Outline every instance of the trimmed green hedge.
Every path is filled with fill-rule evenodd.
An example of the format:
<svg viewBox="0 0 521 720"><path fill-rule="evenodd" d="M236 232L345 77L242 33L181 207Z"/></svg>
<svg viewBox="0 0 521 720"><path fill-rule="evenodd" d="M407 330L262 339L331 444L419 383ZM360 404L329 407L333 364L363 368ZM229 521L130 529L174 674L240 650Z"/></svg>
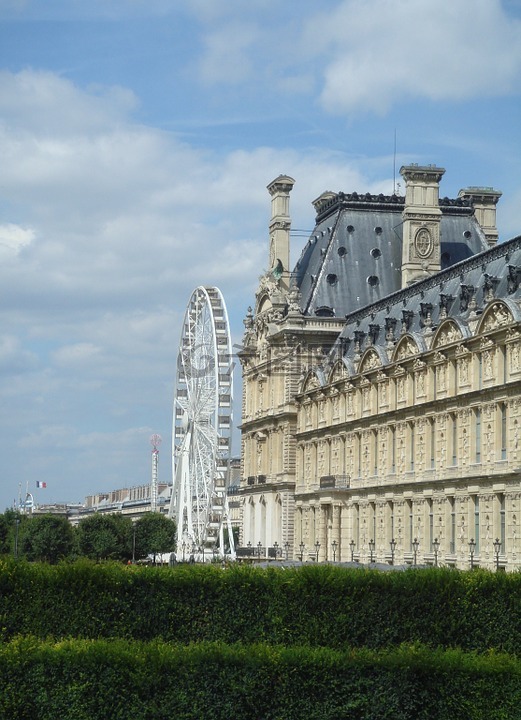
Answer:
<svg viewBox="0 0 521 720"><path fill-rule="evenodd" d="M262 645L247 646L203 643L185 647L157 642L147 644L130 641L97 641L75 640L54 644L22 637L0 647L0 719L5 720L161 720L302 720L389 720L518 720L521 704L521 662L503 655L479 655L457 651L435 651L420 647L402 647L394 651L377 653L367 650L340 652L325 648L285 648Z"/></svg>
<svg viewBox="0 0 521 720"><path fill-rule="evenodd" d="M350 570L329 565L312 565L294 569L260 569L253 567L179 566L172 569L97 565L86 562L54 566L0 561L0 639L6 641L19 634L48 638L123 638L147 641L157 638L182 643L205 641L321 646L339 649L350 647L384 648L416 642L432 647L455 647L483 652L491 649L516 654L521 646L521 574L490 573L485 571L462 572L437 568L385 573L366 569Z"/></svg>

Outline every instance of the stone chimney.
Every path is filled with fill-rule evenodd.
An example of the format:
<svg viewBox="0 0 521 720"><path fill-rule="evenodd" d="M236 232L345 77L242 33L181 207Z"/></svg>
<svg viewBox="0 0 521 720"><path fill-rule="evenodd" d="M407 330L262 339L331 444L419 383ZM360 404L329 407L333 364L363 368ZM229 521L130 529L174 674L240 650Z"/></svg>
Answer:
<svg viewBox="0 0 521 720"><path fill-rule="evenodd" d="M293 187L295 180L288 176L280 175L266 187L272 197L271 208L271 217L269 225L270 240L269 245L269 270L275 280L279 281L279 286L287 291L289 287L290 267L290 235L291 219L289 213L289 194Z"/></svg>
<svg viewBox="0 0 521 720"><path fill-rule="evenodd" d="M461 189L458 194L458 198L470 199L473 205L475 212L475 216L485 235L489 247L493 247L497 243L499 235L496 225L496 206L502 194L500 191L497 191L490 187L473 187Z"/></svg>
<svg viewBox="0 0 521 720"><path fill-rule="evenodd" d="M406 189L405 204L403 212L402 276L402 288L441 270L440 233L441 210L439 206L439 183L445 170L434 165L422 166L411 164L400 169L400 173L404 179Z"/></svg>

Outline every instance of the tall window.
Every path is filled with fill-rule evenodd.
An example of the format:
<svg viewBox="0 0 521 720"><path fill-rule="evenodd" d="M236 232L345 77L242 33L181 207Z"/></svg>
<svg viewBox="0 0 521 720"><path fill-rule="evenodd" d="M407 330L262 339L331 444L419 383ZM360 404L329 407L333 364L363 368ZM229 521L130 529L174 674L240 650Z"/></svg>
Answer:
<svg viewBox="0 0 521 720"><path fill-rule="evenodd" d="M482 425L482 421L481 408L476 408L475 411L475 463L481 463L481 457Z"/></svg>
<svg viewBox="0 0 521 720"><path fill-rule="evenodd" d="M410 442L410 471L414 471L415 449L415 427L414 422L411 422L409 426Z"/></svg>
<svg viewBox="0 0 521 720"><path fill-rule="evenodd" d="M413 509L413 505L412 500L407 500L408 518L408 534L409 550L412 551L413 549L412 544L414 537L414 528Z"/></svg>
<svg viewBox="0 0 521 720"><path fill-rule="evenodd" d="M376 505L373 501L370 504L370 515L371 513L370 522L370 539L376 541Z"/></svg>
<svg viewBox="0 0 521 720"><path fill-rule="evenodd" d="M430 421L430 465L431 469L435 469L435 443L436 437L435 433L436 431L436 422L434 416Z"/></svg>
<svg viewBox="0 0 521 720"><path fill-rule="evenodd" d="M475 549L476 553L479 554L480 548L480 513L479 496L475 495L474 498L474 539L476 544Z"/></svg>
<svg viewBox="0 0 521 720"><path fill-rule="evenodd" d="M500 403L500 426L501 448L501 460L506 460L507 456L507 408L506 403Z"/></svg>
<svg viewBox="0 0 521 720"><path fill-rule="evenodd" d="M499 537L501 544L501 554L505 555L506 551L506 525L505 502L505 497L502 493L499 497Z"/></svg>
<svg viewBox="0 0 521 720"><path fill-rule="evenodd" d="M356 504L352 507L354 508L353 531L353 538L355 542L357 548L359 547L360 527L360 508L358 504Z"/></svg>
<svg viewBox="0 0 521 720"><path fill-rule="evenodd" d="M453 497L448 497L450 512L450 520L449 543L449 550L450 554L455 554L456 532L456 521L455 498Z"/></svg>
<svg viewBox="0 0 521 720"><path fill-rule="evenodd" d="M430 552L434 551L433 550L434 528L434 515L433 500L429 498L428 503L428 511L429 515L428 519L429 533L428 537L429 547Z"/></svg>
<svg viewBox="0 0 521 720"><path fill-rule="evenodd" d="M390 429L391 437L390 436L391 448L391 473L395 474L396 468L396 427L391 425Z"/></svg>
<svg viewBox="0 0 521 720"><path fill-rule="evenodd" d="M458 459L458 429L457 416L455 413L451 415L452 431L452 465L457 465Z"/></svg>

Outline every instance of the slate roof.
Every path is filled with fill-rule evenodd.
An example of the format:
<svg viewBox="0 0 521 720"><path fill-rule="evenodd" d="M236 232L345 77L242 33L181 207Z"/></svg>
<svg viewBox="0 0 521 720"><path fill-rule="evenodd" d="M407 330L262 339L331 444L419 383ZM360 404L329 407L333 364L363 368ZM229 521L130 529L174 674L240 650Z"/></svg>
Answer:
<svg viewBox="0 0 521 720"><path fill-rule="evenodd" d="M304 314L343 317L354 310L372 303L401 289L402 238L404 198L399 196L345 194L338 193L322 204L316 219L316 225L295 267L293 275L301 293L301 308ZM463 198L454 199L440 199L442 214L440 227L442 268L452 265L486 249L487 245L484 234L475 217L471 201Z"/></svg>
<svg viewBox="0 0 521 720"><path fill-rule="evenodd" d="M347 316L346 323L331 353L330 360L341 355L348 368L353 368L357 340L360 345L359 356L370 344L375 347L385 366L388 362L384 349L386 342L386 332L391 324L394 328L394 337L397 341L403 332L409 333L416 341L420 349L426 349L425 338L426 329L432 321L432 332L446 316L456 321L465 337L470 335L468 322L473 312L473 317L482 313L489 295L506 302L515 318L521 320L521 235L478 254L426 279L399 291L373 304L355 311ZM426 325L427 315L431 318Z"/></svg>

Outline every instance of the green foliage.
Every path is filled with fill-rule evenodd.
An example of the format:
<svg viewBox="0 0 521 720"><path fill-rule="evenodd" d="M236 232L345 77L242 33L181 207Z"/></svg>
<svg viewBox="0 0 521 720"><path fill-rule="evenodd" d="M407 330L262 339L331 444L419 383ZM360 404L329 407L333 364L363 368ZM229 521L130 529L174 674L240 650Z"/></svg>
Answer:
<svg viewBox="0 0 521 720"><path fill-rule="evenodd" d="M0 562L0 720L102 719L221 718L240 720L336 720L345 719L442 720L518 720L521 700L521 660L516 659L521 642L521 574L450 571L439 569L386 573L365 569L348 570L328 565L312 565L292 570L246 566L179 565L173 568L126 566L119 563L83 561L53 565L6 558Z"/></svg>
<svg viewBox="0 0 521 720"><path fill-rule="evenodd" d="M146 513L135 522L134 530L135 532L135 555L136 559L147 557L149 555L157 555L174 551L176 542L176 524L173 520L160 513Z"/></svg>
<svg viewBox="0 0 521 720"><path fill-rule="evenodd" d="M420 646L406 646L384 653L368 651L335 651L328 648L286 648L261 644L247 646L203 643L181 646L156 641L146 644L121 640L101 641L70 640L57 643L26 638L18 638L0 648L0 718L12 720L84 720L139 720L181 718L185 720L259 720L356 720L485 720L518 720L521 700L521 661L502 655L490 654L481 656L454 651L429 650Z"/></svg>
<svg viewBox="0 0 521 720"><path fill-rule="evenodd" d="M18 511L8 509L4 513L0 515L0 556L14 552L15 537L17 526L16 522L18 519L18 531L20 527L20 523L25 519Z"/></svg>
<svg viewBox="0 0 521 720"><path fill-rule="evenodd" d="M29 517L21 524L19 544L20 554L30 561L40 561L55 563L70 556L73 548L73 532L72 527L66 518L51 514L35 515Z"/></svg>
<svg viewBox="0 0 521 720"><path fill-rule="evenodd" d="M521 574L488 573L484 571L462 572L437 569L387 573L364 569L348 570L329 565L312 565L292 570L272 569L261 570L252 566L233 566L224 570L219 566L178 565L174 568L145 568L115 564L97 565L86 561L49 567L8 561L0 562L0 629L5 640L20 632L41 637L122 637L148 641L157 637L176 642L209 641L303 645L341 649L361 646L377 650L418 642L426 646L517 653L521 644Z"/></svg>
<svg viewBox="0 0 521 720"><path fill-rule="evenodd" d="M100 514L96 513L80 521L76 531L76 541L79 555L91 559L98 560L115 559L124 561L132 558L132 523L130 519L117 514Z"/></svg>

